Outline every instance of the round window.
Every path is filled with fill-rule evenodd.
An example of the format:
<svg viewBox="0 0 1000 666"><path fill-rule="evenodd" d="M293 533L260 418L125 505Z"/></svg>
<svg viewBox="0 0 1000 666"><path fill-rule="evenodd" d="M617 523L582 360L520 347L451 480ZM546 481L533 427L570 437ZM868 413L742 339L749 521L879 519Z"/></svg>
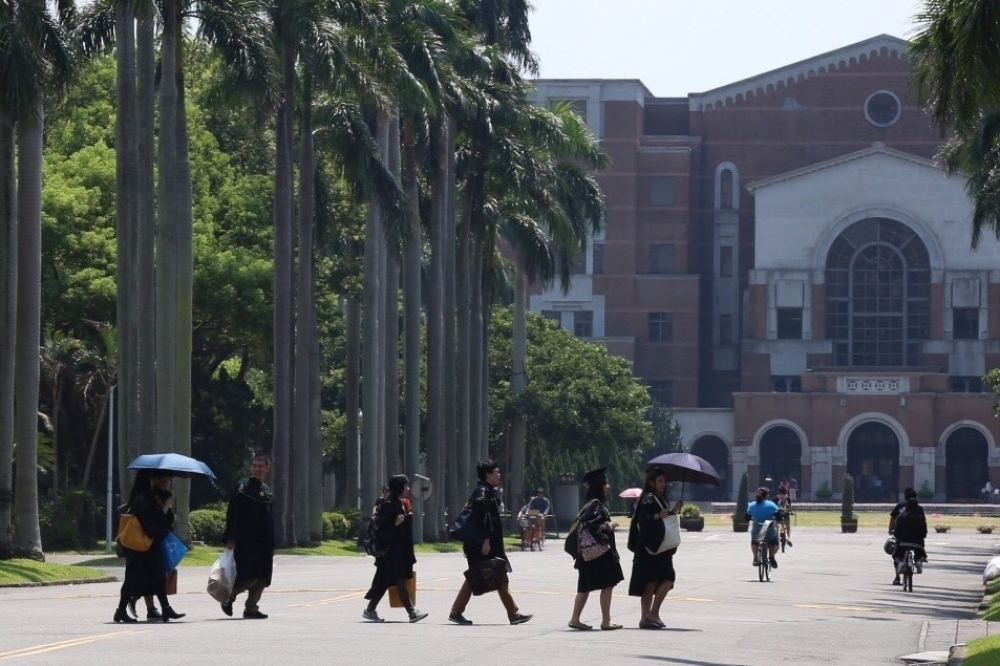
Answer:
<svg viewBox="0 0 1000 666"><path fill-rule="evenodd" d="M883 90L875 92L868 96L864 107L866 119L873 125L880 127L888 127L894 124L898 120L901 113L901 105L899 100L893 92Z"/></svg>

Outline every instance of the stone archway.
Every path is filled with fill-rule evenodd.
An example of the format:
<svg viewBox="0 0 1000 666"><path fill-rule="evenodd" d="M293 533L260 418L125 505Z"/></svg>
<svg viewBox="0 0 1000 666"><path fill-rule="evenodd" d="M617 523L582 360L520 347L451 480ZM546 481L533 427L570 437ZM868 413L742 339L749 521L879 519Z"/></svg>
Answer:
<svg viewBox="0 0 1000 666"><path fill-rule="evenodd" d="M689 496L698 501L725 501L729 484L729 450L727 445L720 437L713 435L702 435L693 442L690 448L690 452L703 458L713 465L720 475L720 486L698 485L692 485Z"/></svg>
<svg viewBox="0 0 1000 666"><path fill-rule="evenodd" d="M963 501L978 502L981 489L988 477L989 471L988 467L989 445L987 439L979 429L967 426L956 428L948 437L945 446L946 466L946 492L948 501Z"/></svg>
<svg viewBox="0 0 1000 666"><path fill-rule="evenodd" d="M899 471L900 443L895 431L889 425L876 421L867 421L856 426L850 433L847 443L847 472L854 478L856 500L860 502L871 501L894 501L899 492Z"/></svg>
<svg viewBox="0 0 1000 666"><path fill-rule="evenodd" d="M776 490L782 478L795 479L801 478L802 441L798 433L791 426L777 425L766 430L761 436L759 442L759 475L758 484L769 488L772 492Z"/></svg>

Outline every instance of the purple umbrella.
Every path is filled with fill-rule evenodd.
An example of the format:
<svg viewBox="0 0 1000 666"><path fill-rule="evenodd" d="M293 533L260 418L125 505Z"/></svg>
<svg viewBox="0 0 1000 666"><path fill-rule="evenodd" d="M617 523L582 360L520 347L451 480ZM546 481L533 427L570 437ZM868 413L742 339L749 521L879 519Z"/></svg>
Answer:
<svg viewBox="0 0 1000 666"><path fill-rule="evenodd" d="M647 469L656 468L663 469L667 482L678 481L682 482L681 497L683 497L683 484L690 483L706 484L719 486L720 482L720 475L708 461L696 455L684 452L665 454L655 457L647 462Z"/></svg>

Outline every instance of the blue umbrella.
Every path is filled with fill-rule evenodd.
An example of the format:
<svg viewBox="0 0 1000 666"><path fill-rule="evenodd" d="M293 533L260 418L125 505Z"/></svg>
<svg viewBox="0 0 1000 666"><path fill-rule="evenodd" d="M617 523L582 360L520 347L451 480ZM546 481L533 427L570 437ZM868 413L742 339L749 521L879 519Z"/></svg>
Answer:
<svg viewBox="0 0 1000 666"><path fill-rule="evenodd" d="M128 465L128 469L141 469L171 472L173 476L187 477L193 474L206 476L215 481L216 476L205 463L190 457L174 453L165 453L163 454L148 454L139 456Z"/></svg>

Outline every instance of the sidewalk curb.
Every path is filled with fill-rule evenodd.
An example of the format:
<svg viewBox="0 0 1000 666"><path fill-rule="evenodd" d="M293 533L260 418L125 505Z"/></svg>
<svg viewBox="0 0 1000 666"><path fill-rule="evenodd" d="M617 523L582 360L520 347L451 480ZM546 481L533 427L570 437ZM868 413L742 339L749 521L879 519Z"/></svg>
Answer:
<svg viewBox="0 0 1000 666"><path fill-rule="evenodd" d="M953 645L949 650L948 666L960 666L964 663L964 659L967 653L966 643Z"/></svg>
<svg viewBox="0 0 1000 666"><path fill-rule="evenodd" d="M96 583L102 583L117 582L118 578L114 576L104 576L104 577L55 581L22 582L20 583L0 583L0 588L19 588L44 587L62 585L78 585Z"/></svg>

